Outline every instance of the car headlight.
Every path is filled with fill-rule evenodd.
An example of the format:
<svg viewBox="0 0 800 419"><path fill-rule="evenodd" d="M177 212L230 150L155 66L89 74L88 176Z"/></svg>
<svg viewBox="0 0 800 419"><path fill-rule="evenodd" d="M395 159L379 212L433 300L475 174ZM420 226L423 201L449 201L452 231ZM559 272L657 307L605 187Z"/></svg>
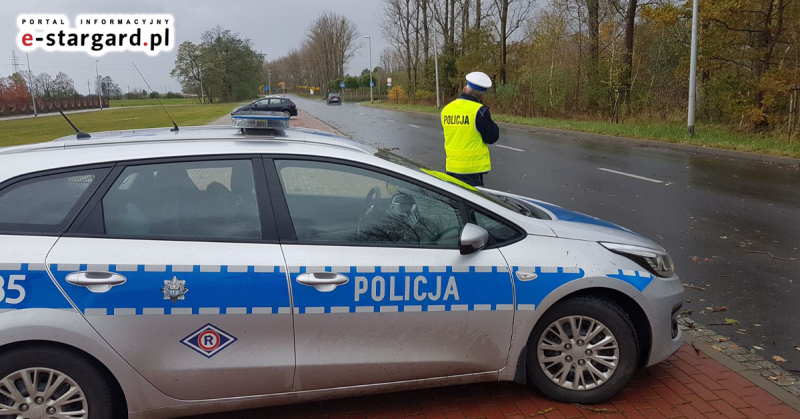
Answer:
<svg viewBox="0 0 800 419"><path fill-rule="evenodd" d="M660 277L668 278L674 275L674 263L670 256L665 252L645 247L632 245L603 242L599 242L602 246L615 253L628 257L652 273Z"/></svg>

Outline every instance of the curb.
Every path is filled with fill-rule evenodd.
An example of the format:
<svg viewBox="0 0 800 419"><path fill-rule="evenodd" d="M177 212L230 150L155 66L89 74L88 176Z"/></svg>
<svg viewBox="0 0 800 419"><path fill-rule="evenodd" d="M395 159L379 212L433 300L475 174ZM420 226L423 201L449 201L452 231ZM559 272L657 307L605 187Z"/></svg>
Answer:
<svg viewBox="0 0 800 419"><path fill-rule="evenodd" d="M725 366L782 401L795 410L800 411L800 379L771 362L745 348L730 342L729 339L699 325L699 323L685 316L679 316L678 321L683 332L683 340L695 349Z"/></svg>
<svg viewBox="0 0 800 419"><path fill-rule="evenodd" d="M586 136L586 138L570 138L574 139L584 139L588 140L612 142L643 147L661 148L730 158L786 165L800 165L800 158L785 157L733 150L687 144L666 142L617 136L579 131L502 122L497 125L506 126L513 129L522 130L534 133L538 130L548 131L558 135L565 135ZM374 109L380 109L396 111L414 114L435 115L430 113L403 109L398 109L378 106L360 105L358 106L367 106Z"/></svg>

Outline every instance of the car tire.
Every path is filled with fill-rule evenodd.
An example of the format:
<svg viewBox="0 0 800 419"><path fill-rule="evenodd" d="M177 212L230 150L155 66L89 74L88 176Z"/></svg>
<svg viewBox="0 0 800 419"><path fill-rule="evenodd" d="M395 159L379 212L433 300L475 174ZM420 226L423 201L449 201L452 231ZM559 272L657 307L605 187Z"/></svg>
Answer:
<svg viewBox="0 0 800 419"><path fill-rule="evenodd" d="M283 113L285 116L290 118L292 115L290 110L283 110Z"/></svg>
<svg viewBox="0 0 800 419"><path fill-rule="evenodd" d="M620 392L631 378L637 367L639 352L635 327L626 312L615 303L594 297L579 297L561 301L548 310L539 320L528 340L526 366L528 380L548 397L561 402L589 404L605 401ZM613 368L604 365L612 355L616 357L616 362L609 363ZM580 338L591 334L597 334L588 342ZM579 333L572 333L570 324L576 324ZM611 347L616 346L616 351Z"/></svg>
<svg viewBox="0 0 800 419"><path fill-rule="evenodd" d="M31 397L26 404L25 400L14 401L0 394L0 408L12 409L12 413L17 411L14 406L30 414L42 414L46 417L60 413L69 417L96 419L108 419L127 418L125 403L117 393L117 386L88 356L54 345L38 345L33 347L27 346L0 354L0 384L7 378L15 383L24 382L19 378L26 372L38 371L39 384L50 382L58 376L64 380L49 395L46 387L38 389L40 396ZM75 386L83 393L84 401L58 404L54 401L71 389ZM88 416L73 415L78 409L87 409ZM46 410L51 407L59 409L56 412ZM25 395L20 392L21 396L29 395L30 391L24 390ZM65 400L72 400L74 395Z"/></svg>

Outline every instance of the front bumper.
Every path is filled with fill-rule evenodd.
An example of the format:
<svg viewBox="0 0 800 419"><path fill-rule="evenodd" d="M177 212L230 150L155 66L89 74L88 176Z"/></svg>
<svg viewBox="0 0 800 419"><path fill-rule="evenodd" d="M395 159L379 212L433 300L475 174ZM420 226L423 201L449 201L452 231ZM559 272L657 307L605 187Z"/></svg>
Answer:
<svg viewBox="0 0 800 419"><path fill-rule="evenodd" d="M651 330L651 350L646 366L650 366L661 362L673 355L680 347L682 343L682 334L676 320L684 301L684 290L678 275L670 278L656 278L636 299L645 312L649 321Z"/></svg>

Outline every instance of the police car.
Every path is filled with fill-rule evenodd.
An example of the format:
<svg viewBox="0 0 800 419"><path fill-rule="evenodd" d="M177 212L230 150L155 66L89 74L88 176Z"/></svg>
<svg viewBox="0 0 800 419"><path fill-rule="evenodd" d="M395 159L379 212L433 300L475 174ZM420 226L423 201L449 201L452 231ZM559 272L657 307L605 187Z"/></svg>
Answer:
<svg viewBox="0 0 800 419"><path fill-rule="evenodd" d="M553 399L583 403L601 402L622 390L636 368L664 361L680 347L682 337L675 321L684 293L667 252L656 243L616 225L537 200L486 189L476 190L442 173L423 168L396 155L339 137L303 129L241 130L223 126L114 132L0 149L0 418L64 418L170 417L413 388L499 380L531 383Z"/></svg>

